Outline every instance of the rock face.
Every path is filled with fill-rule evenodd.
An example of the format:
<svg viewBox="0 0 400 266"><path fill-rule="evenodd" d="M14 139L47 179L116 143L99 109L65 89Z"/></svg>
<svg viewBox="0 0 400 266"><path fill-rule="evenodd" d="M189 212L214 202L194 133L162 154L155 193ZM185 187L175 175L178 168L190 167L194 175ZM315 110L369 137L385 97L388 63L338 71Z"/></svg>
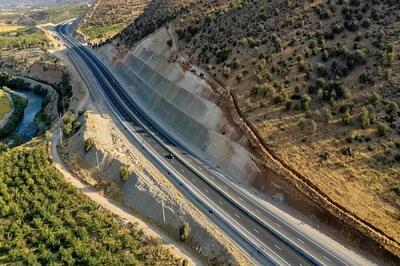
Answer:
<svg viewBox="0 0 400 266"><path fill-rule="evenodd" d="M105 60L139 106L149 114L159 126L169 133L184 146L206 159L213 162L234 178L250 181L260 171L249 151L250 147L248 139L235 124L238 118L230 116L230 112L223 112L227 105L221 94L224 93L221 88L213 87L205 80L204 75L195 69L189 70L184 58L180 57L176 50L168 45L166 41L173 40L168 30L164 28L142 41L133 50L124 50L107 44L99 49L99 55Z"/></svg>
<svg viewBox="0 0 400 266"><path fill-rule="evenodd" d="M228 240L226 236L201 213L189 203L183 197L168 180L151 165L144 158L134 147L125 145L126 141L114 127L107 118L88 112L80 120L82 127L68 141L63 151L65 160L74 174L89 183L96 186L112 197L123 202L127 206L168 231L174 238L179 239L179 230L183 223L187 222L191 228L191 232L187 242L197 253L207 260L223 264L242 265L248 265L241 252ZM122 166L128 166L130 174L125 181L120 178L120 170ZM94 144L87 153L84 148L86 140L90 138L94 140ZM165 214L165 223L163 216L163 205ZM97 159L98 155L99 169L97 169Z"/></svg>

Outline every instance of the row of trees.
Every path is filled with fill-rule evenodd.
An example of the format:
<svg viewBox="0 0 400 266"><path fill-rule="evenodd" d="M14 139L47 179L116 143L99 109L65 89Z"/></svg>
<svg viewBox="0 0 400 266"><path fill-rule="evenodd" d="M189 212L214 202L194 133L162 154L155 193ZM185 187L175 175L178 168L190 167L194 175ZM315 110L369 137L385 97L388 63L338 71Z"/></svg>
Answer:
<svg viewBox="0 0 400 266"><path fill-rule="evenodd" d="M110 215L102 210L74 188L63 180L60 174L52 165L47 152L47 144L41 144L34 147L16 148L0 154L0 220L0 256L3 263L37 265L41 264L94 265L177 265L178 261L155 241L143 241L142 232L132 225L123 225Z"/></svg>

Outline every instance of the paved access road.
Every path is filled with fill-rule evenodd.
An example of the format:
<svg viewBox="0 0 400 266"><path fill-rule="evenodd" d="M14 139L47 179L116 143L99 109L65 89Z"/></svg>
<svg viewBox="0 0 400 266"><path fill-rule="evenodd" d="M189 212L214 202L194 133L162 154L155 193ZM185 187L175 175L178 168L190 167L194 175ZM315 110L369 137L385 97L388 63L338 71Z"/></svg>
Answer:
<svg viewBox="0 0 400 266"><path fill-rule="evenodd" d="M157 163L163 167L167 173L167 177L186 195L190 195L191 200L198 206L241 246L261 264L274 265L355 265L352 259L344 256L341 252L331 248L306 235L290 223L278 216L264 205L260 205L249 193L245 193L238 183L225 176L218 170L208 165L198 157L185 150L178 140L174 140L155 123L135 102L106 66L98 59L91 49L86 47L71 36L69 32L69 23L57 25L56 30L67 47L74 55L76 63L89 70L90 75L95 79L101 89L100 93L118 118L126 127L132 137L141 143L143 150L152 157L152 161Z"/></svg>

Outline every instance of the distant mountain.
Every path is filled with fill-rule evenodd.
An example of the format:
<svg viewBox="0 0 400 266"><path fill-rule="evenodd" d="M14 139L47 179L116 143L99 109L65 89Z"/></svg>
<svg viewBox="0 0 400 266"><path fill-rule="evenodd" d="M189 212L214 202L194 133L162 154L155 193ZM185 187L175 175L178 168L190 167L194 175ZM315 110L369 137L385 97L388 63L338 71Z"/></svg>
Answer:
<svg viewBox="0 0 400 266"><path fill-rule="evenodd" d="M0 8L10 8L21 7L26 8L33 7L37 8L44 7L52 7L68 5L74 4L91 3L95 2L95 0L12 0L14 1L6 0L0 0Z"/></svg>

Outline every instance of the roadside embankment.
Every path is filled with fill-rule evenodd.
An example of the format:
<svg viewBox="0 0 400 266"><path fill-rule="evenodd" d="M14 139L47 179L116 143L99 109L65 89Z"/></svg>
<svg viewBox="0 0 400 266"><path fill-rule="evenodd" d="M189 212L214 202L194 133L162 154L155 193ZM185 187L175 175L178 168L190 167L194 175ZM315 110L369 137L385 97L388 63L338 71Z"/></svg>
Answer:
<svg viewBox="0 0 400 266"><path fill-rule="evenodd" d="M97 188L107 196L122 203L133 210L139 215L160 227L176 240L180 240L180 230L185 222L189 225L190 233L185 243L198 255L204 259L207 263L241 265L247 264L248 260L238 248L214 225L206 217L184 198L166 178L152 165L144 158L142 154L124 138L107 118L87 111L80 119L81 127L74 135L65 142L62 151L64 159L72 173L87 183Z"/></svg>
<svg viewBox="0 0 400 266"><path fill-rule="evenodd" d="M4 124L0 126L0 139L2 139L6 137L14 131L19 123L23 117L24 113L24 110L28 102L28 100L24 97L19 94L15 93L10 90L6 93L9 93L10 97L12 100L13 110L10 114L6 121L4 121Z"/></svg>
<svg viewBox="0 0 400 266"><path fill-rule="evenodd" d="M1 128L5 125L9 118L12 114L14 112L14 108L12 99L9 93L5 92L4 90L0 89L0 128Z"/></svg>

